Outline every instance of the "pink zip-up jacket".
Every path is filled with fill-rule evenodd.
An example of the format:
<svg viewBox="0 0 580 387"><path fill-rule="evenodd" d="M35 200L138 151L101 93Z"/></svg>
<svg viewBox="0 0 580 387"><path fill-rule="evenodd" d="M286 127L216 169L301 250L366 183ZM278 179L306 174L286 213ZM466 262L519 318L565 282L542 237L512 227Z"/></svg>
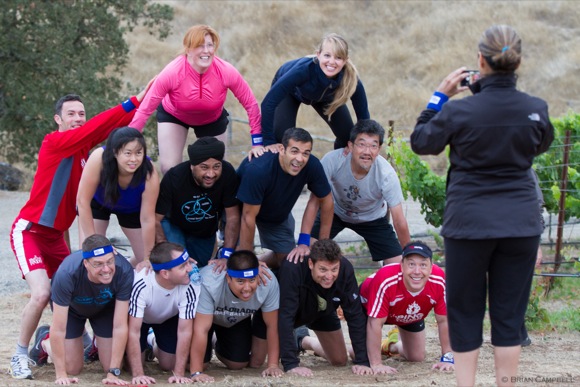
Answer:
<svg viewBox="0 0 580 387"><path fill-rule="evenodd" d="M149 117L161 102L166 111L178 119L192 126L203 125L215 122L222 113L228 89L232 91L234 95L247 111L251 134L261 134L261 116L258 103L250 87L235 67L226 61L214 56L212 63L205 73L200 74L189 64L185 55L180 55L166 66L159 74L142 102L129 126L141 131Z"/></svg>

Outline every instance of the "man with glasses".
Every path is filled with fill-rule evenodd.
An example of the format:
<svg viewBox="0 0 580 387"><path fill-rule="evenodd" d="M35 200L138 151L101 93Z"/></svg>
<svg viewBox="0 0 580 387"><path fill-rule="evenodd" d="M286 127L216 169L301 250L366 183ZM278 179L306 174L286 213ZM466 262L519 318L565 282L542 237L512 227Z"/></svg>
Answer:
<svg viewBox="0 0 580 387"><path fill-rule="evenodd" d="M359 121L352 129L347 149L337 149L326 154L321 161L332 190L334 206L334 215L329 238L333 238L345 228L349 228L364 238L369 248L373 261L383 261L384 264L400 262L402 249L410 240L408 225L402 207L403 197L400 183L395 171L386 159L379 154L383 143L385 130L378 122L369 119ZM312 236L318 238L320 227L320 220L318 216L312 230ZM389 223L388 210L393 221L393 226Z"/></svg>
<svg viewBox="0 0 580 387"><path fill-rule="evenodd" d="M84 362L82 336L87 318L94 333L99 353L99 359L106 375L103 384L125 385L129 383L119 379L123 357L128 336L128 310L134 276L133 268L127 259L115 252L110 242L105 236L94 234L85 239L81 249L65 258L53 277L52 292L53 319L51 327L39 327L30 356L39 365L45 364L49 355L54 364L56 376L55 384L65 384L78 383L78 378L68 375L77 375L81 372Z"/></svg>

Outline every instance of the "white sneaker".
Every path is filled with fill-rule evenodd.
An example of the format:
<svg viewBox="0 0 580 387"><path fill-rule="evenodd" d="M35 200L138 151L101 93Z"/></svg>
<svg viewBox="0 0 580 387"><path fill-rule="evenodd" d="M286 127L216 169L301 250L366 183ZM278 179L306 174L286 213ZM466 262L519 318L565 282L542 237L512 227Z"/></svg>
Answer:
<svg viewBox="0 0 580 387"><path fill-rule="evenodd" d="M26 355L14 355L11 359L11 361L9 369L9 373L13 378L18 379L33 379L32 372L29 367L29 365L35 365L34 361L33 361Z"/></svg>

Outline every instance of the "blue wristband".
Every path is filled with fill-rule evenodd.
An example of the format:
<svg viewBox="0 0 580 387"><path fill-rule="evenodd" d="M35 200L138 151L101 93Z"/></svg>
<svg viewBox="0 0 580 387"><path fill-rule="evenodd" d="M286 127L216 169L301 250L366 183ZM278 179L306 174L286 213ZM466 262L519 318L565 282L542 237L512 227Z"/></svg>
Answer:
<svg viewBox="0 0 580 387"><path fill-rule="evenodd" d="M252 142L252 146L262 146L263 144L263 138L262 134L252 134L251 137Z"/></svg>
<svg viewBox="0 0 580 387"><path fill-rule="evenodd" d="M426 108L436 110L437 112L441 111L443 105L449 100L448 96L440 92L436 91L431 97L428 103Z"/></svg>
<svg viewBox="0 0 580 387"><path fill-rule="evenodd" d="M302 233L300 233L299 236L297 244L299 245L302 244L308 246L310 246L310 234Z"/></svg>
<svg viewBox="0 0 580 387"><path fill-rule="evenodd" d="M130 112L136 108L136 107L130 98L122 102L122 106L123 108L127 113Z"/></svg>
<svg viewBox="0 0 580 387"><path fill-rule="evenodd" d="M222 258L229 259L231 255L234 251L234 249L230 248L222 248L220 252L220 258Z"/></svg>
<svg viewBox="0 0 580 387"><path fill-rule="evenodd" d="M452 352L447 352L449 353L446 353L441 357L440 362L449 363L454 364L454 357Z"/></svg>

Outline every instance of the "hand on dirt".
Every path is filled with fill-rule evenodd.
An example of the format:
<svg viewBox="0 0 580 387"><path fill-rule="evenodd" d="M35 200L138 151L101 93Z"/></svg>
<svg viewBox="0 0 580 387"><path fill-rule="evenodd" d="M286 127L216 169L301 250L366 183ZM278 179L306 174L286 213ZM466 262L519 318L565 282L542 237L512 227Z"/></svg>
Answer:
<svg viewBox="0 0 580 387"><path fill-rule="evenodd" d="M314 375L311 369L306 367L297 367L288 371L288 373L292 373L296 374L300 376L308 377L312 377Z"/></svg>

